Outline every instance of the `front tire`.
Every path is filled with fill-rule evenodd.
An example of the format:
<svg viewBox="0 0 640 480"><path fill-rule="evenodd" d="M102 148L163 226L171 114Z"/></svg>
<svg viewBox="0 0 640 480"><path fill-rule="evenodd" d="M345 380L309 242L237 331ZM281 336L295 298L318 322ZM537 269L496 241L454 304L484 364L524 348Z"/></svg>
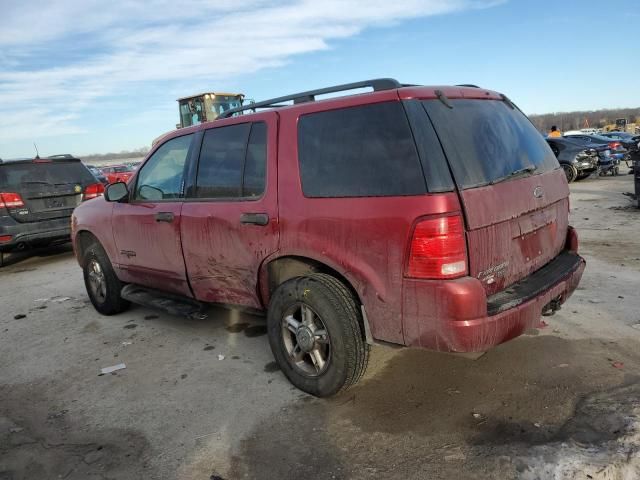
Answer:
<svg viewBox="0 0 640 480"><path fill-rule="evenodd" d="M578 172L574 165L564 164L562 166L564 170L566 177L568 183L571 183L576 180L577 176L578 176Z"/></svg>
<svg viewBox="0 0 640 480"><path fill-rule="evenodd" d="M122 284L116 275L105 251L99 244L95 243L88 247L84 256L83 267L84 281L88 296L95 309L100 313L104 315L114 315L125 311L129 306L129 302L123 299L120 295Z"/></svg>
<svg viewBox="0 0 640 480"><path fill-rule="evenodd" d="M361 314L355 297L340 281L329 275L317 273L288 280L278 287L271 298L267 317L269 341L274 356L281 370L294 386L312 395L326 397L333 395L356 383L364 373L368 362L369 348L364 339Z"/></svg>

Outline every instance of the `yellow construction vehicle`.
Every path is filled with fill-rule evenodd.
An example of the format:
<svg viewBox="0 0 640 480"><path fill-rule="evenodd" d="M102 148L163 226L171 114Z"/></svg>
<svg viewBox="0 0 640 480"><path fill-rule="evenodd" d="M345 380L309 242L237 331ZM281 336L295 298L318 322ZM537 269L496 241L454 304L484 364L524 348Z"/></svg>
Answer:
<svg viewBox="0 0 640 480"><path fill-rule="evenodd" d="M208 92L192 96L180 98L177 100L179 104L180 124L176 124L176 128L182 128L206 122L215 120L222 112L243 106L245 95L241 93L218 93Z"/></svg>

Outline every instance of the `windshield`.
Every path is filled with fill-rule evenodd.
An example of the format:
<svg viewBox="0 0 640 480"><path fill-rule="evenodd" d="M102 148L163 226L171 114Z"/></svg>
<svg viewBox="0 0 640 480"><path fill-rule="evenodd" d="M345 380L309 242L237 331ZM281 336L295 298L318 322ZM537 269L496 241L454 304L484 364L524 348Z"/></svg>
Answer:
<svg viewBox="0 0 640 480"><path fill-rule="evenodd" d="M11 188L16 188L26 184L40 184L63 185L75 183L93 183L95 180L88 170L79 162L47 162L43 163L20 163L0 165L0 189Z"/></svg>
<svg viewBox="0 0 640 480"><path fill-rule="evenodd" d="M123 173L130 172L134 170L131 166L123 165L125 166L119 166L113 167L113 171L116 173Z"/></svg>
<svg viewBox="0 0 640 480"><path fill-rule="evenodd" d="M442 101L435 99L422 101L423 106L431 119L449 162L456 182L459 188L464 189L486 185L510 178L543 173L559 168L558 161L545 140L526 117L519 110L512 108L504 101L494 100L449 99L453 108L449 108Z"/></svg>
<svg viewBox="0 0 640 480"><path fill-rule="evenodd" d="M185 127L199 124L204 121L204 105L202 99L198 98L181 101L179 104L182 127Z"/></svg>
<svg viewBox="0 0 640 480"><path fill-rule="evenodd" d="M214 118L218 116L224 112L228 110L238 108L242 106L242 103L239 97L235 96L227 95L216 95L214 100L211 105L211 109L214 115Z"/></svg>

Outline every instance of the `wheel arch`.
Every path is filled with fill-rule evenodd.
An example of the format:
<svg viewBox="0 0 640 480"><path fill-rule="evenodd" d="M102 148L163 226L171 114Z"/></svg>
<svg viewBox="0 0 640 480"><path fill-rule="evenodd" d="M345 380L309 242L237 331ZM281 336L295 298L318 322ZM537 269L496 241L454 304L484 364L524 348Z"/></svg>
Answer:
<svg viewBox="0 0 640 480"><path fill-rule="evenodd" d="M104 248L103 244L97 236L91 231L86 229L82 229L76 233L75 238L73 245L76 255L77 260L80 266L84 266L83 263L86 252L89 246L95 243L99 245Z"/></svg>
<svg viewBox="0 0 640 480"><path fill-rule="evenodd" d="M277 287L289 279L313 273L324 273L332 276L341 282L353 295L362 310L363 310L364 303L361 295L356 286L358 283L341 272L334 266L328 263L317 259L302 255L284 255L266 261L261 268L259 282L259 293L264 306L268 306L271 296ZM370 338L370 326L365 312L361 311L362 331L368 341Z"/></svg>

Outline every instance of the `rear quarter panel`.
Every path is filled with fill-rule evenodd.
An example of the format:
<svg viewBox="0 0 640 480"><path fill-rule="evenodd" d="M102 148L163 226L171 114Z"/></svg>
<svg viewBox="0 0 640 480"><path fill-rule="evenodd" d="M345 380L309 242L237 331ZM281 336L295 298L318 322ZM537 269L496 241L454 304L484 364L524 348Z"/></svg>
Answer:
<svg viewBox="0 0 640 480"><path fill-rule="evenodd" d="M298 162L297 123L300 115L325 108L320 101L297 109L279 111L281 122L279 149L280 248L279 256L295 255L314 259L327 265L342 274L356 290L365 308L374 339L404 344L402 320L402 294L404 271L410 237L416 219L429 215L461 210L457 193L399 197L327 198L306 198L302 192ZM398 98L393 92L381 92L370 96L382 102ZM336 108L362 103L357 96L342 99Z"/></svg>

